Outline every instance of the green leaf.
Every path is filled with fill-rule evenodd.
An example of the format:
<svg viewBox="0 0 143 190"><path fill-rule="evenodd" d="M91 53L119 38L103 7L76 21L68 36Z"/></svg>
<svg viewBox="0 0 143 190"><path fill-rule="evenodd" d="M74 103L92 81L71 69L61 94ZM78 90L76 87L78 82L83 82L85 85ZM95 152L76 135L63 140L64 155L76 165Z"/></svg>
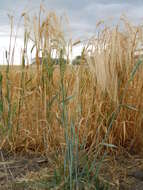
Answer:
<svg viewBox="0 0 143 190"><path fill-rule="evenodd" d="M54 101L55 101L59 94L59 92L54 96L53 96L51 100L48 102L48 106L51 107Z"/></svg>
<svg viewBox="0 0 143 190"><path fill-rule="evenodd" d="M36 47L36 45L34 44L31 49L31 54L33 51L34 47Z"/></svg>
<svg viewBox="0 0 143 190"><path fill-rule="evenodd" d="M68 103L74 96L72 95L70 96L69 96L64 99L64 103ZM63 103L63 101L60 102Z"/></svg>
<svg viewBox="0 0 143 190"><path fill-rule="evenodd" d="M143 62L143 61L139 59L133 69L131 73L131 77L130 77L129 81L130 83L133 79L136 72L139 67Z"/></svg>
<svg viewBox="0 0 143 190"><path fill-rule="evenodd" d="M0 85L2 85L2 73L0 71Z"/></svg>
<svg viewBox="0 0 143 190"><path fill-rule="evenodd" d="M110 148L116 148L118 147L112 144L105 143L101 143L99 144Z"/></svg>
<svg viewBox="0 0 143 190"><path fill-rule="evenodd" d="M3 103L4 102L0 101L0 117L3 112Z"/></svg>
<svg viewBox="0 0 143 190"><path fill-rule="evenodd" d="M65 103L66 104L75 96L72 95L67 97L64 99L64 102L63 99L60 103L62 104Z"/></svg>
<svg viewBox="0 0 143 190"><path fill-rule="evenodd" d="M122 104L121 106L131 110L137 111L139 110L131 105L126 104Z"/></svg>

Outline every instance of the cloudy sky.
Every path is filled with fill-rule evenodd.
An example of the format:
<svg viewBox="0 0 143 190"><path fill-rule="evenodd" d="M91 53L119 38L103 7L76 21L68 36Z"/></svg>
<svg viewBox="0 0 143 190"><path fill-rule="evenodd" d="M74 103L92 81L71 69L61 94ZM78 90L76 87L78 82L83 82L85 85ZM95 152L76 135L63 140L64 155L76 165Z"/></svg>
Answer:
<svg viewBox="0 0 143 190"><path fill-rule="evenodd" d="M86 0L44 0L44 4L47 10L53 10L57 12L57 13L61 15L65 12L68 17L70 26L70 30L74 38L79 38L83 39L89 37L95 33L95 28L97 21L103 19L107 22L114 23L118 22L121 15L125 14L134 24L143 23L143 0ZM8 48L9 40L9 32L10 34L9 26L9 22L7 14L13 14L16 22L19 20L20 16L23 11L28 11L32 14L38 10L41 0L0 0L0 56L2 56L4 50ZM17 49L22 47L22 41L21 36L17 42Z"/></svg>

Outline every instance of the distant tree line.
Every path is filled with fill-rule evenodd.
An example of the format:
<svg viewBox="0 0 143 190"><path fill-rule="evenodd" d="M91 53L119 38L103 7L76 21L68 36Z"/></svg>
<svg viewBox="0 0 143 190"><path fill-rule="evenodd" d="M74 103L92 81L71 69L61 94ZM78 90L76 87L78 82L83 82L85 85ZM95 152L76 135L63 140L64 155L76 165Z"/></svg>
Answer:
<svg viewBox="0 0 143 190"><path fill-rule="evenodd" d="M72 64L74 65L78 65L85 64L86 60L84 56L79 56L81 55L77 56L73 59Z"/></svg>
<svg viewBox="0 0 143 190"><path fill-rule="evenodd" d="M48 58L43 60L42 61L42 57L39 57L39 60L40 64L44 63L44 60L48 63L48 61L51 65L51 63L55 65L59 65L61 61L65 63L66 65L68 63L67 59L63 58L50 58L50 60L48 60ZM85 57L84 57L80 55L76 56L72 61L71 64L74 65L80 65L85 63L86 61ZM36 59L34 59L36 58L32 59L32 65L36 64Z"/></svg>

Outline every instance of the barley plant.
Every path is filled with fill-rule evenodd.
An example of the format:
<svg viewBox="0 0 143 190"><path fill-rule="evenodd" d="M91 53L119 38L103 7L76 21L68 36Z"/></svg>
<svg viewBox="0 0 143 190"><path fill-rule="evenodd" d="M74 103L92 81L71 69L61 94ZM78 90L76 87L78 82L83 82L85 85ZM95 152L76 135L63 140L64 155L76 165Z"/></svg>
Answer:
<svg viewBox="0 0 143 190"><path fill-rule="evenodd" d="M25 29L24 36L24 42L21 60L21 66L16 67L11 64L9 56L13 50L10 43L10 49L6 53L7 65L6 70L0 71L0 121L1 149L16 153L23 152L32 152L44 154L51 161L48 169L40 172L34 176L27 175L29 182L26 180L16 185L23 185L28 188L39 189L74 189L78 190L83 189L95 189L99 190L108 189L108 183L100 179L100 171L103 161L107 154L115 154L123 149L132 152L139 152L142 146L142 128L143 124L142 120L143 100L143 74L142 57L135 53L143 39L143 30L142 26L134 26L128 22L126 18L121 18L121 25L114 27L108 27L102 23L96 25L96 34L88 40L83 49L81 57L81 63L74 65L70 64L69 58L73 47L71 46L78 44L67 40L64 33L64 29L66 25L66 20L60 18L53 12L47 13L41 5L39 14L32 17L25 13L22 14ZM31 51L34 55L36 59L34 64L26 65L27 59L27 55L29 50L28 46L31 41L33 44Z"/></svg>

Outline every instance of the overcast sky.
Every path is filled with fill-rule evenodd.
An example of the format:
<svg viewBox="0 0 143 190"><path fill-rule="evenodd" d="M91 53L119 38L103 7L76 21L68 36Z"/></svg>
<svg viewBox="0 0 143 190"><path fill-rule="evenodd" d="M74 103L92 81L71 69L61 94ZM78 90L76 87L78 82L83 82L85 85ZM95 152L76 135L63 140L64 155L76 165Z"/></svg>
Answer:
<svg viewBox="0 0 143 190"><path fill-rule="evenodd" d="M44 4L47 10L53 10L57 12L57 13L61 15L64 13L68 16L70 27L71 32L74 38L84 38L89 37L95 32L95 28L97 21L103 19L107 22L114 23L118 22L121 15L124 14L134 23L138 24L139 23L143 23L143 0L44 0ZM9 30L9 22L7 14L10 13L14 15L16 22L20 17L21 13L24 11L30 11L32 14L38 10L41 0L0 0L0 52L3 47L7 49ZM18 45L20 46L20 41ZM1 57L1 52L0 55Z"/></svg>

